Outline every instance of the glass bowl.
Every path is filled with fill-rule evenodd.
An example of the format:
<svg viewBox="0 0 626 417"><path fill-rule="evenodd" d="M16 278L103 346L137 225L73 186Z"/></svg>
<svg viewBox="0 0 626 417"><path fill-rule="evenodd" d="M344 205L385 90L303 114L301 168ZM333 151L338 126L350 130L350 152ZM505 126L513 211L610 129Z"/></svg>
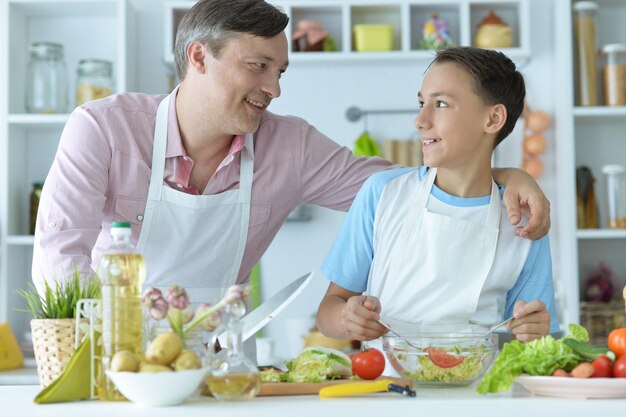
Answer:
<svg viewBox="0 0 626 417"><path fill-rule="evenodd" d="M383 350L392 366L399 374L410 378L418 385L447 386L458 386L469 385L481 378L493 362L498 350L498 334L491 334L483 337L482 333L460 332L422 333L405 336L406 341L389 333L383 336Z"/></svg>
<svg viewBox="0 0 626 417"><path fill-rule="evenodd" d="M110 378L122 395L131 401L139 405L146 406L170 406L180 404L198 390L204 379L208 374L210 369L207 367L201 369L187 370L168 372L118 372L106 371L107 376Z"/></svg>

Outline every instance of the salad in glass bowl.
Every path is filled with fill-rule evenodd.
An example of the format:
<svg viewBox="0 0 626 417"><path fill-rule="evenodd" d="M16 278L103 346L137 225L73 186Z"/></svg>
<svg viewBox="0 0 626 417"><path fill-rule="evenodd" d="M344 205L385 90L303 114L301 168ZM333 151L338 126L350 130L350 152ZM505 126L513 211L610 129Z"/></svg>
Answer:
<svg viewBox="0 0 626 417"><path fill-rule="evenodd" d="M493 362L498 350L498 334L483 335L469 332L433 332L408 335L402 338L389 334L383 336L383 350L394 369L400 374L410 378L418 385L449 386L456 386L469 385L481 378Z"/></svg>

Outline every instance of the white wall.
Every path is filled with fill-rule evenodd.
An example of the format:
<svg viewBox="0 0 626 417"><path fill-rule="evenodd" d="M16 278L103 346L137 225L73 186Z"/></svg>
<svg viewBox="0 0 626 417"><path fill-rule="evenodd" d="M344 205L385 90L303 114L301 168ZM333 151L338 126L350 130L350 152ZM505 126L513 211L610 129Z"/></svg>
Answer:
<svg viewBox="0 0 626 417"><path fill-rule="evenodd" d="M350 147L364 128L363 122L351 123L345 117L346 108L354 105L367 109L417 109L417 93L427 62L394 61L322 64L316 63L293 63L283 77L281 98L273 102L270 110L276 113L297 115L306 119L338 143ZM307 272L318 268L331 244L345 215L315 206L311 222L285 224L262 259L262 292L264 297L270 296L290 281ZM526 79L530 107L552 113L556 110L551 94L554 81L552 51L554 47L553 24L553 3L540 0L531 0L531 41L532 59L518 63ZM163 6L152 0L131 0L138 13L137 31L139 38L137 50L140 65L137 77L129 80L129 88L142 92L159 93L167 91L167 75L162 60ZM294 318L312 318L327 286L326 280L318 279L289 307L265 329L265 335L276 338L276 356L283 357L292 355L298 335L293 333ZM368 129L374 138L381 140L391 138L410 138L415 136L411 115L383 116L368 116ZM547 135L549 147L542 159L546 169L539 182L552 202L552 213L556 213L558 203L555 199L554 135L551 129ZM496 164L502 166L519 166L521 159L521 131L519 127L501 146L496 155ZM558 236L551 234L553 254L557 254ZM555 273L558 278L558 261L554 259ZM284 334L288 326L291 333Z"/></svg>

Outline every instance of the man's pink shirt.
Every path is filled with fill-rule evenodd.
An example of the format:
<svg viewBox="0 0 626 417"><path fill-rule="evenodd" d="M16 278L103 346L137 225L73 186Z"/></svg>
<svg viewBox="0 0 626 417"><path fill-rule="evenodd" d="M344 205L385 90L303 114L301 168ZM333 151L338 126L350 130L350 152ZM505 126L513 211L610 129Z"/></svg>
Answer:
<svg viewBox="0 0 626 417"><path fill-rule="evenodd" d="M38 285L43 280L63 280L77 267L83 273L91 275L101 255L110 243L110 225L114 220L131 222L132 240L136 245L141 229L151 175L153 140L157 106L165 96L125 93L88 103L74 110L65 126L53 164L44 185L37 220L33 259L33 279ZM347 210L364 180L371 174L390 167L390 162L379 158L356 158L348 148L338 145L302 119L291 116L281 116L266 112L254 137L254 173L248 238L237 282L246 282L251 269L264 253L289 213L300 204L315 204L338 210ZM177 123L175 104L173 99L169 109L168 137L164 181L167 186L192 194L200 193L189 181L194 161L186 155ZM201 194L216 194L239 187L240 153L246 151L244 136L236 136L229 152ZM207 230L220 225L206 224ZM185 245L184 240L174 244Z"/></svg>

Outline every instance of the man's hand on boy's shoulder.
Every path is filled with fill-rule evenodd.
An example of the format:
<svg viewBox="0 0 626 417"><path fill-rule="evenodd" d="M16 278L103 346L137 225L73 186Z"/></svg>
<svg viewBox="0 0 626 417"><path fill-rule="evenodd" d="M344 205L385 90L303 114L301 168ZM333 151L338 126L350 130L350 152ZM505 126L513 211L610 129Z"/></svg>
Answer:
<svg viewBox="0 0 626 417"><path fill-rule="evenodd" d="M529 221L526 225L517 227L515 232L517 236L534 240L540 239L548 233L550 226L550 203L536 182L527 174L523 171L519 170L514 170L526 175L512 175L508 176L503 198L507 211L509 220L512 225L519 225L523 217Z"/></svg>

